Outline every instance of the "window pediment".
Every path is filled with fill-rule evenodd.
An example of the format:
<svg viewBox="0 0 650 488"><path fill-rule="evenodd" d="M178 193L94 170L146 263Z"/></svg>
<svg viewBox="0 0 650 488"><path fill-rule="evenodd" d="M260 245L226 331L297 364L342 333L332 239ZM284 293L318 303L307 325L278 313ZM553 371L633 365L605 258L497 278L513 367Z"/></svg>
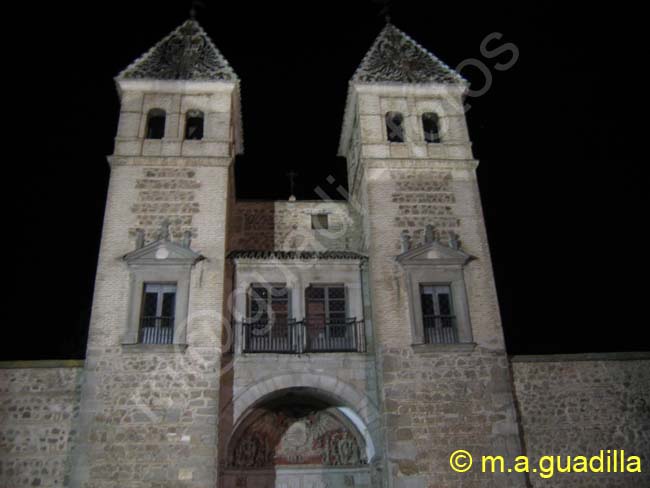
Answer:
<svg viewBox="0 0 650 488"><path fill-rule="evenodd" d="M474 257L458 249L444 245L437 241L432 241L421 245L402 253L396 257L397 262L404 266L413 265L421 266L422 265L458 265L462 266L474 258Z"/></svg>
<svg viewBox="0 0 650 488"><path fill-rule="evenodd" d="M202 255L189 248L165 239L159 239L129 253L123 256L123 260L129 265L192 265L205 258Z"/></svg>

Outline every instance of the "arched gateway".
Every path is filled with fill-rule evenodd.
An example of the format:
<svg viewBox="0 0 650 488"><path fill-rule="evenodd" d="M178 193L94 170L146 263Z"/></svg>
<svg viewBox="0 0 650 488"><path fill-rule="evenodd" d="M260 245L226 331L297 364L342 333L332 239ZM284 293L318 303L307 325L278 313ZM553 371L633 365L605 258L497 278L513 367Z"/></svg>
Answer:
<svg viewBox="0 0 650 488"><path fill-rule="evenodd" d="M318 488L346 486L370 487L369 459L374 453L372 442L362 432L363 426L359 417L346 408L332 404L313 394L289 389L271 396L248 409L234 430L229 443L220 483L220 487L273 488Z"/></svg>

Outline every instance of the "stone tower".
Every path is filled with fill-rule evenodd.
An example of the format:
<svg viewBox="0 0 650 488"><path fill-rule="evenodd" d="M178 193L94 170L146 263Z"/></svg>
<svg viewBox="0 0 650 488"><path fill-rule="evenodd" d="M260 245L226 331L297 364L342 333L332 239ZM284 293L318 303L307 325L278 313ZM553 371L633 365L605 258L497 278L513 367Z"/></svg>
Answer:
<svg viewBox="0 0 650 488"><path fill-rule="evenodd" d="M108 157L111 173L98 266L81 399L77 447L73 453L71 486L136 486L216 486L217 434L216 427L220 364L228 192L233 158L242 151L238 77L196 21L189 19L118 75L116 82L122 106L113 155Z"/></svg>
<svg viewBox="0 0 650 488"><path fill-rule="evenodd" d="M521 452L513 394L476 177L477 160L473 159L463 107L463 98L468 86L464 79L391 23L385 26L351 79L338 154L347 157L350 202L361 214L363 233L361 251L368 255L370 295L388 486L402 487L503 486L523 486L523 478L513 475L454 473L449 466L449 454L458 449L467 449L474 454L499 455L512 459Z"/></svg>

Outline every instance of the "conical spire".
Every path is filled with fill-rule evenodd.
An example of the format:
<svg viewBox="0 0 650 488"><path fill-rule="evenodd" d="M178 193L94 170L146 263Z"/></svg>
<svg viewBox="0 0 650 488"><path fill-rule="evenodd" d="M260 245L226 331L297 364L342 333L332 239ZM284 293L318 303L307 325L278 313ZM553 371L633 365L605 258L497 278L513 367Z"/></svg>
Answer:
<svg viewBox="0 0 650 488"><path fill-rule="evenodd" d="M457 73L407 35L392 24L388 22L375 41L357 69L351 81L361 83L385 82L394 83L444 83L448 84L463 83L464 79Z"/></svg>
<svg viewBox="0 0 650 488"><path fill-rule="evenodd" d="M186 21L158 43L119 74L117 78L126 79L184 80L237 81L237 75L196 20L191 19Z"/></svg>

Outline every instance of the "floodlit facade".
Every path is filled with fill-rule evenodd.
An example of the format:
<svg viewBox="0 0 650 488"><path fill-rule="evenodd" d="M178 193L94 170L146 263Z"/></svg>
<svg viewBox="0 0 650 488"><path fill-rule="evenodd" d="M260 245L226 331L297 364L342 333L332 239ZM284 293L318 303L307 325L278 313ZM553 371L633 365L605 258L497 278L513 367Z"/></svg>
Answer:
<svg viewBox="0 0 650 488"><path fill-rule="evenodd" d="M48 455L8 449L0 475L6 486L261 488L389 487L412 488L537 486L545 480L522 473L455 472L450 466L450 453L463 448L475 457L535 455L570 441L572 428L558 429L552 410L572 411L566 386L548 381L563 376L580 385L583 399L599 395L596 378L636 377L624 394L607 390L605 397L632 399L622 418L633 432L607 433L611 418L599 418L577 430L602 433L603 448L614 448L610 440L648 454L648 430L643 430L644 406L634 399L648 398L648 357L622 357L510 361L506 354L472 150L462 103L469 85L462 77L392 24L385 25L350 81L338 152L347 159L348 187L345 200L299 201L244 201L235 199L234 160L244 151L239 78L198 23L189 19L115 78L121 103L108 195L86 359L81 368L15 369L3 374L5 390L27 395L20 405L60 405L38 421L38 429L55 438ZM591 485L568 475L553 486L643 486L648 474L603 478ZM7 445L31 445L38 435L24 442L18 416L14 434L2 437ZM45 385L39 393L13 389L24 383Z"/></svg>

